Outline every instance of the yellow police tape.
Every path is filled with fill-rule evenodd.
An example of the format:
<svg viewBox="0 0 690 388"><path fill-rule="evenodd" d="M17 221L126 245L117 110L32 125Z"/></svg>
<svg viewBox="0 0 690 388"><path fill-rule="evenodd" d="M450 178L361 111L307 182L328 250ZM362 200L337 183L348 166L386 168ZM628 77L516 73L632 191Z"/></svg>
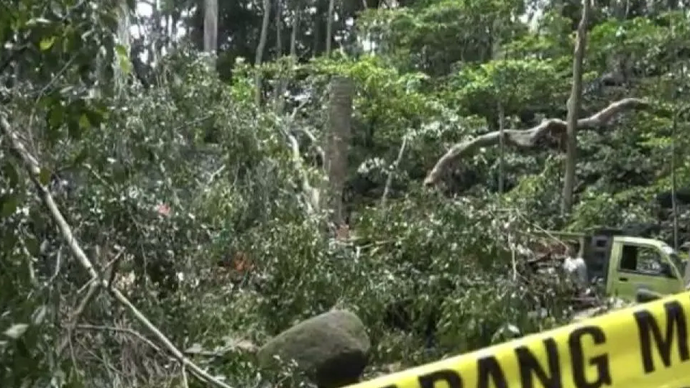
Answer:
<svg viewBox="0 0 690 388"><path fill-rule="evenodd" d="M565 387L690 388L690 346L688 333L690 329L690 291L645 304L619 310L597 317L466 354L352 385L346 388L403 388L534 387Z"/></svg>

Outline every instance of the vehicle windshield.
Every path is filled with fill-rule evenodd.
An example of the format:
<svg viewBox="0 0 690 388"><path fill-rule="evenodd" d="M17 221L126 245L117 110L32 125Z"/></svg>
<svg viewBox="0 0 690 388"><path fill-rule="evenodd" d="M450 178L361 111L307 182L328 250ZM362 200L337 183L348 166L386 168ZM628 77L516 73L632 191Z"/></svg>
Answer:
<svg viewBox="0 0 690 388"><path fill-rule="evenodd" d="M679 270L682 277L684 275L686 270L686 266L688 265L688 262L683 260L675 251L674 253L670 254L670 256L672 260Z"/></svg>
<svg viewBox="0 0 690 388"><path fill-rule="evenodd" d="M682 259L674 249L669 246L666 246L662 249L664 249L665 253L667 253L671 259L673 263L678 269L680 273L682 277L684 275L687 262Z"/></svg>

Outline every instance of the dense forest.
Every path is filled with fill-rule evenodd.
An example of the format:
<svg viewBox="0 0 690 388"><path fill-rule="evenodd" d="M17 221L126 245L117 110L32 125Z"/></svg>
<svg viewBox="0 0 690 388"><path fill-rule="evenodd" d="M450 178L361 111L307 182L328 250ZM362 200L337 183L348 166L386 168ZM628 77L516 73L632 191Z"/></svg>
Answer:
<svg viewBox="0 0 690 388"><path fill-rule="evenodd" d="M367 378L559 326L572 320L571 283L561 274L528 278L523 263L530 231L584 231L599 227L654 229L655 235L676 248L690 237L690 76L690 3L686 0L317 0L104 0L10 0L0 6L0 387L248 387L339 386L352 381L340 363L325 373L321 364L335 353L347 353L345 364ZM312 344L291 343L278 335L305 320L327 312L343 338L312 325ZM273 354L294 354L297 361L273 363ZM275 351L279 346L293 346L289 353Z"/></svg>

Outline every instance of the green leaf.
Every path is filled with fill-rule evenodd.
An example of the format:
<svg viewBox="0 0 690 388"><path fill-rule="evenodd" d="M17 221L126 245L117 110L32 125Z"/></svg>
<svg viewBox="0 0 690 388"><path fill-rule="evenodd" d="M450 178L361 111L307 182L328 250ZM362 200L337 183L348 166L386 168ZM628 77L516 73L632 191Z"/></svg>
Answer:
<svg viewBox="0 0 690 388"><path fill-rule="evenodd" d="M0 212L0 219L9 217L15 212L18 206L18 200L16 195L7 195L2 198Z"/></svg>
<svg viewBox="0 0 690 388"><path fill-rule="evenodd" d="M37 309L32 315L32 322L34 325L38 325L42 324L44 320L47 313L47 307L44 304L37 308Z"/></svg>
<svg viewBox="0 0 690 388"><path fill-rule="evenodd" d="M50 130L54 130L60 127L64 120L65 108L59 104L53 104L48 112L47 123Z"/></svg>
<svg viewBox="0 0 690 388"><path fill-rule="evenodd" d="M27 250L30 254L34 256L38 256L39 255L41 250L38 242L35 238L31 237L27 237L24 242Z"/></svg>
<svg viewBox="0 0 690 388"><path fill-rule="evenodd" d="M117 44L115 47L116 53L121 57L126 57L127 55L127 50L125 46L121 44Z"/></svg>
<svg viewBox="0 0 690 388"><path fill-rule="evenodd" d="M130 74L132 69L132 66L130 62L127 58L124 58L120 57L119 60L119 64L122 71L126 74Z"/></svg>
<svg viewBox="0 0 690 388"><path fill-rule="evenodd" d="M127 50L125 46L118 44L115 48L118 58L118 62L121 69L125 74L130 74L132 65L129 60Z"/></svg>
<svg viewBox="0 0 690 388"><path fill-rule="evenodd" d="M84 147L77 155L73 160L72 163L75 166L81 165L86 159L87 158L89 154L88 152L88 148Z"/></svg>
<svg viewBox="0 0 690 388"><path fill-rule="evenodd" d="M14 324L13 326L8 329L4 332L4 335L11 338L15 340L19 338L25 333L29 326L28 324Z"/></svg>
<svg viewBox="0 0 690 388"><path fill-rule="evenodd" d="M100 126L103 121L105 117L105 113L101 109L97 108L93 108L88 110L84 113L86 114L88 119L91 124L91 126L96 127Z"/></svg>
<svg viewBox="0 0 690 388"><path fill-rule="evenodd" d="M50 180L51 173L48 169L42 168L39 175L39 182L44 186L48 184Z"/></svg>
<svg viewBox="0 0 690 388"><path fill-rule="evenodd" d="M0 248L2 248L4 252L5 251L11 251L16 245L18 241L16 234L8 233L4 235L4 236L0 242Z"/></svg>
<svg viewBox="0 0 690 388"><path fill-rule="evenodd" d="M4 175L8 179L10 186L16 186L19 182L19 175L15 167L12 163L6 162L8 163L3 164L2 171L2 175Z"/></svg>
<svg viewBox="0 0 690 388"><path fill-rule="evenodd" d="M55 41L55 37L53 36L51 37L45 38L41 40L39 45L41 50L42 51L46 51L50 49L53 45Z"/></svg>
<svg viewBox="0 0 690 388"><path fill-rule="evenodd" d="M79 119L79 125L81 129L86 129L92 126L91 125L89 118L86 114L82 114Z"/></svg>
<svg viewBox="0 0 690 388"><path fill-rule="evenodd" d="M81 124L81 120L78 120L70 119L67 124L68 130L68 134L72 139L79 140L81 139L83 133Z"/></svg>

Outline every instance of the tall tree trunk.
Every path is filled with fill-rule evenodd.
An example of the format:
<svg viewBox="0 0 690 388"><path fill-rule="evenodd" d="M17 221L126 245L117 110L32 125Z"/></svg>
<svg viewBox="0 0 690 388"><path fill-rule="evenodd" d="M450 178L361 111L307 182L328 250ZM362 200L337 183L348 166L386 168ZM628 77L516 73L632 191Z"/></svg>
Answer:
<svg viewBox="0 0 690 388"><path fill-rule="evenodd" d="M275 15L276 31L276 60L280 60L283 54L282 39L282 0L276 0L276 11ZM282 70L281 73L278 84L274 90L273 105L274 110L277 114L282 113L282 105L281 103L283 95L283 86L285 83L286 76ZM281 71L285 64L284 62L280 61Z"/></svg>
<svg viewBox="0 0 690 388"><path fill-rule="evenodd" d="M330 56L331 51L331 47L333 36L332 37L333 31L332 32L334 16L335 0L329 0L329 1L326 30L326 56Z"/></svg>
<svg viewBox="0 0 690 388"><path fill-rule="evenodd" d="M354 86L351 80L345 77L334 77L330 84L330 94L328 124L328 134L326 147L325 168L329 183L328 196L328 208L333 211L332 221L337 227L343 224L345 219L342 197L348 170L348 152L351 133L351 121Z"/></svg>
<svg viewBox="0 0 690 388"><path fill-rule="evenodd" d="M499 137L500 137L499 148L499 159L498 187L499 195L502 195L504 192L505 170L505 140L504 136L505 124L505 114L503 106L499 99L498 105Z"/></svg>
<svg viewBox="0 0 690 388"><path fill-rule="evenodd" d="M152 4L152 9L151 20L153 20L151 34L150 57L151 63L158 63L162 55L164 44L165 35L163 29L163 13L161 10L161 0L155 0Z"/></svg>
<svg viewBox="0 0 690 388"><path fill-rule="evenodd" d="M282 39L282 0L276 0L276 13L275 17L276 29L276 59L280 58L283 54Z"/></svg>
<svg viewBox="0 0 690 388"><path fill-rule="evenodd" d="M293 73L297 61L296 46L297 34L299 26L301 9L297 6L292 21L291 35L290 40L289 55L288 68L286 74L281 79L279 87L279 94L277 92L274 109L277 114L283 114L285 102L283 95L287 89L288 82Z"/></svg>
<svg viewBox="0 0 690 388"><path fill-rule="evenodd" d="M117 33L118 43L123 46L125 54L128 56L130 52L130 11L126 0L121 0L120 4ZM121 58L119 53L115 58L114 69L114 77L115 93L118 94L124 91L127 83L127 75L123 68L121 61L128 61L130 58Z"/></svg>
<svg viewBox="0 0 690 388"><path fill-rule="evenodd" d="M505 136L504 132L505 128L505 109L502 101L503 97L503 93L497 87L497 106L498 120L499 142L499 161L498 182L499 202L504 191L505 171ZM491 56L493 60L505 59L503 54L501 51L500 32L500 24L497 17L494 21L488 37L491 42Z"/></svg>
<svg viewBox="0 0 690 388"><path fill-rule="evenodd" d="M582 92L583 62L586 45L587 24L590 12L590 0L583 0L582 17L578 27L573 60L573 77L571 95L568 102L567 127L567 146L564 181L562 196L562 214L568 214L572 210L573 200L573 193L575 182L575 169L577 161L577 123L580 107L580 100Z"/></svg>
<svg viewBox="0 0 690 388"><path fill-rule="evenodd" d="M262 89L262 80L260 68L263 58L263 54L266 45L270 16L270 0L264 0L263 3L264 13L263 17L259 43L256 51L255 62L255 104L259 107L261 103Z"/></svg>
<svg viewBox="0 0 690 388"><path fill-rule="evenodd" d="M673 235L673 248L678 250L679 242L679 234L678 211L678 206L676 194L677 192L676 165L676 137L678 118L678 113L674 112L672 127L671 152L671 180L672 188L671 186L672 209Z"/></svg>
<svg viewBox="0 0 690 388"><path fill-rule="evenodd" d="M325 2L322 0L316 1L316 11L313 17L313 29L312 27L313 35L312 54L312 58L319 57L323 52L324 44L324 31L326 27L325 24L327 9L327 7L324 7Z"/></svg>
<svg viewBox="0 0 690 388"><path fill-rule="evenodd" d="M299 27L301 13L301 9L297 8L295 12L292 28L290 42L290 51L289 55L290 55L292 61L296 62L296 46L297 34Z"/></svg>
<svg viewBox="0 0 690 388"><path fill-rule="evenodd" d="M214 56L217 49L218 17L218 0L204 0L204 52ZM211 61L210 65L215 68L215 63Z"/></svg>

